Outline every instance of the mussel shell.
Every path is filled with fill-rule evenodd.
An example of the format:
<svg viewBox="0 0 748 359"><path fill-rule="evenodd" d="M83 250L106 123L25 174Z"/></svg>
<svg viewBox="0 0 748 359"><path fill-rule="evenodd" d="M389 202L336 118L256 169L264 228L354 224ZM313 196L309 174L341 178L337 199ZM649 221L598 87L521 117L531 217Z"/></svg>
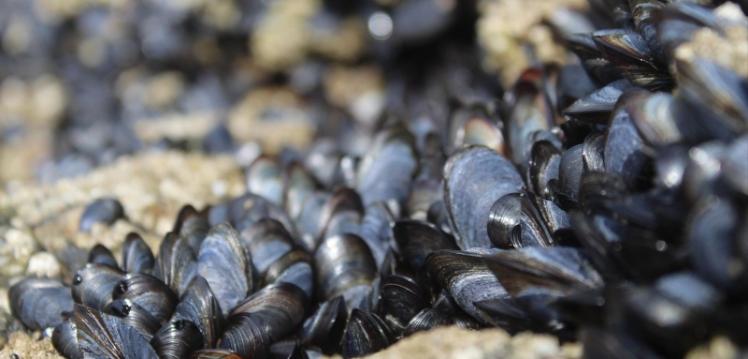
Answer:
<svg viewBox="0 0 748 359"><path fill-rule="evenodd" d="M605 169L607 173L619 175L629 187L634 188L640 187L647 184L648 172L650 170L651 160L648 154L648 150L638 133L629 113L623 108L619 107L613 114L607 131L604 154Z"/></svg>
<svg viewBox="0 0 748 359"><path fill-rule="evenodd" d="M342 343L342 355L347 358L354 357L358 357L373 353L385 348L391 344L394 340L394 335L384 320L375 314L355 309L352 312L345 331Z"/></svg>
<svg viewBox="0 0 748 359"><path fill-rule="evenodd" d="M8 298L10 302L10 308L14 316L20 320L27 328L34 330L43 330L50 327L55 327L61 324L63 320L63 312L72 312L74 302L69 288L62 283L56 280L43 278L26 278L10 287L8 294Z"/></svg>
<svg viewBox="0 0 748 359"><path fill-rule="evenodd" d="M119 318L102 313L86 306L76 305L72 319L77 329L77 336L81 352L85 357L106 358L159 358L146 339L133 328L129 326Z"/></svg>
<svg viewBox="0 0 748 359"><path fill-rule="evenodd" d="M116 198L110 197L103 197L95 200L86 206L81 216L79 223L79 230L83 232L89 232L92 228L94 224L99 223L110 225L117 220L125 217L124 209L121 203Z"/></svg>
<svg viewBox="0 0 748 359"><path fill-rule="evenodd" d="M106 305L112 300L113 289L117 286L124 277L124 273L117 269L105 265L93 264L87 264L85 267L77 271L74 277L72 285L72 295L75 302L99 310L103 310Z"/></svg>
<svg viewBox="0 0 748 359"><path fill-rule="evenodd" d="M313 315L306 319L303 325L301 337L304 344L317 346L326 354L331 354L339 350L341 341L346 325L348 317L348 312L345 305L345 302L341 296L338 296L322 303Z"/></svg>
<svg viewBox="0 0 748 359"><path fill-rule="evenodd" d="M285 208L291 218L296 218L301 212L305 202L320 186L316 178L306 169L302 163L298 162L293 162L286 166L284 180L284 200Z"/></svg>
<svg viewBox="0 0 748 359"><path fill-rule="evenodd" d="M197 267L196 256L185 239L172 232L168 232L161 243L153 275L160 279L171 288L174 293L181 295L189 284L192 279L197 273Z"/></svg>
<svg viewBox="0 0 748 359"><path fill-rule="evenodd" d="M530 246L548 246L553 244L554 240L546 225L545 220L534 202L535 198L528 194L516 193L510 193L500 198L492 205L486 227L492 242L499 248L518 248Z"/></svg>
<svg viewBox="0 0 748 359"><path fill-rule="evenodd" d="M457 306L473 318L484 324L491 324L491 317L475 306L476 302L493 299L505 298L509 295L485 263L484 258L485 254L479 254L468 252L448 250L442 250L433 253L428 257L424 266L430 282L434 288L446 290Z"/></svg>
<svg viewBox="0 0 748 359"><path fill-rule="evenodd" d="M210 229L210 225L206 214L207 210L199 212L191 205L186 205L181 208L177 216L172 232L178 234L185 239L190 247L194 252L198 252L201 244Z"/></svg>
<svg viewBox="0 0 748 359"><path fill-rule="evenodd" d="M255 159L250 165L245 173L247 181L247 190L263 197L277 205L281 205L283 202L284 191L283 190L283 172L281 166L275 158L263 155Z"/></svg>
<svg viewBox="0 0 748 359"><path fill-rule="evenodd" d="M346 301L350 304L348 290L361 285L367 286L374 280L377 268L369 248L361 238L353 234L344 234L325 238L320 244L314 254L317 287L322 299L330 299L339 295L346 297Z"/></svg>
<svg viewBox="0 0 748 359"><path fill-rule="evenodd" d="M378 312L381 313L393 329L398 328L402 330L406 327L412 318L420 311L428 305L428 299L414 279L403 275L394 274L383 277L380 286L381 297L378 303Z"/></svg>
<svg viewBox="0 0 748 359"><path fill-rule="evenodd" d="M77 328L74 323L70 318L69 313L66 317L60 324L56 326L52 334L52 343L57 352L69 359L83 359L83 354L80 350L77 335Z"/></svg>
<svg viewBox="0 0 748 359"><path fill-rule="evenodd" d="M155 259L149 246L145 242L139 234L132 232L127 234L122 250L122 268L125 272L132 273L150 273L155 264Z"/></svg>
<svg viewBox="0 0 748 359"><path fill-rule="evenodd" d="M266 218L259 221L244 230L240 234L240 239L246 251L252 255L254 268L258 271L258 276L264 280L261 285L265 283L265 277L270 267L282 257L293 250L295 246L293 239L282 223L270 218Z"/></svg>
<svg viewBox="0 0 748 359"><path fill-rule="evenodd" d="M507 291L515 297L532 292L545 292L565 294L577 289L596 289L601 287L603 283L602 279L577 249L569 247L528 247L515 250L496 253L486 257L486 263L498 280Z"/></svg>
<svg viewBox="0 0 748 359"><path fill-rule="evenodd" d="M100 244L97 244L89 250L88 263L98 264L102 265L106 265L115 268L119 268L118 264L113 254L109 249L104 246Z"/></svg>
<svg viewBox="0 0 748 359"><path fill-rule="evenodd" d="M411 220L400 220L395 223L392 230L399 249L402 253L403 257L413 271L419 271L430 253L444 249L457 249L454 239L450 236L429 223Z"/></svg>
<svg viewBox="0 0 748 359"><path fill-rule="evenodd" d="M613 110L617 102L625 90L631 87L631 83L627 80L617 80L577 100L563 111L564 115L569 116L585 121L604 124L608 121L609 115Z"/></svg>
<svg viewBox="0 0 748 359"><path fill-rule="evenodd" d="M387 252L391 247L392 232L391 227L393 220L393 216L391 212L384 203L378 202L366 207L365 214L361 221L358 231L359 236L366 242L370 249L378 268L381 268Z"/></svg>
<svg viewBox="0 0 748 359"><path fill-rule="evenodd" d="M224 322L224 317L218 301L211 290L207 281L202 276L196 276L192 281L176 306L172 320L188 320L195 324L202 335L203 347L209 348L215 346L217 340L220 334L223 330Z"/></svg>
<svg viewBox="0 0 748 359"><path fill-rule="evenodd" d="M527 183L529 183L533 192L537 195L547 199L553 197L553 188L551 188L551 182L558 182L561 153L551 142L545 140L541 140L534 143L531 150L529 168L527 173L528 177Z"/></svg>
<svg viewBox="0 0 748 359"><path fill-rule="evenodd" d="M135 273L130 273L125 276L114 289L112 294L114 299L128 299L146 311L157 320L162 323L168 320L178 302L176 294L164 283L158 279L147 274Z"/></svg>
<svg viewBox="0 0 748 359"><path fill-rule="evenodd" d="M509 193L519 192L523 190L524 186L521 176L510 162L495 152L485 147L471 147L460 151L451 157L445 166L444 195L444 200L449 216L449 222L460 248L465 249L478 247L485 248L491 247L491 242L488 236L485 224L488 220L491 206L496 200Z"/></svg>
<svg viewBox="0 0 748 359"><path fill-rule="evenodd" d="M264 358L267 354L272 341L267 330L263 329L263 323L258 319L251 315L241 313L233 316L227 322L226 328L217 345L219 349L229 350L243 358Z"/></svg>
<svg viewBox="0 0 748 359"><path fill-rule="evenodd" d="M168 323L161 328L154 336L151 343L159 358L179 359L188 357L192 353L202 347L203 339L201 334L197 327L191 321L183 320L176 320Z"/></svg>
<svg viewBox="0 0 748 359"><path fill-rule="evenodd" d="M197 273L206 279L225 315L253 290L253 279L251 258L242 245L237 232L228 224L219 224L211 229L206 238L202 243L197 259Z"/></svg>
<svg viewBox="0 0 748 359"><path fill-rule="evenodd" d="M359 224L364 214L364 206L361 198L357 191L346 187L341 187L333 192L318 215L319 225L320 230L318 234L318 239L315 244L311 249L315 249L318 244L319 238L345 233L357 233Z"/></svg>
<svg viewBox="0 0 748 359"><path fill-rule="evenodd" d="M145 338L149 340L161 326L161 322L138 304L133 303L130 299L116 299L108 304L104 311L106 313L122 318L125 323L136 330Z"/></svg>
<svg viewBox="0 0 748 359"><path fill-rule="evenodd" d="M406 200L410 191L411 182L418 166L412 135L405 129L390 129L379 134L370 150L363 159L359 166L356 176L356 190L361 194L364 205L368 205L377 202L384 202L391 200L401 203Z"/></svg>
<svg viewBox="0 0 748 359"><path fill-rule="evenodd" d="M278 283L267 286L245 299L236 306L229 316L229 322L234 316L243 315L250 315L262 325L263 329L267 331L267 335L273 340L278 340L291 332L303 322L307 308L307 298L305 293L297 286L287 283Z"/></svg>

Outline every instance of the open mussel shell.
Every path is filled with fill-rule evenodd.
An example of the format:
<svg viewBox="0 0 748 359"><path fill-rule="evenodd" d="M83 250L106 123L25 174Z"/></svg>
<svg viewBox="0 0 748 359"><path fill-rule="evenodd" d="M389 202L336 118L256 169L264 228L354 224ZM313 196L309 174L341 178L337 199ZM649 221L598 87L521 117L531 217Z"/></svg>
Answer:
<svg viewBox="0 0 748 359"><path fill-rule="evenodd" d="M211 229L201 246L197 259L197 273L206 280L219 303L225 315L253 290L253 284L252 263L248 253L242 245L237 232L228 224L219 224Z"/></svg>
<svg viewBox="0 0 748 359"><path fill-rule="evenodd" d="M155 264L155 259L151 250L140 235L134 232L132 232L127 234L125 241L122 248L122 268L125 272L132 273L150 273Z"/></svg>
<svg viewBox="0 0 748 359"><path fill-rule="evenodd" d="M402 203L406 200L410 191L412 180L418 165L412 136L407 130L400 128L393 128L381 132L375 140L371 150L366 155L361 162L356 173L355 188L361 194L364 205L368 205L377 202L385 202L391 200Z"/></svg>
<svg viewBox="0 0 748 359"><path fill-rule="evenodd" d="M474 304L486 300L505 298L509 295L485 263L483 254L450 250L442 250L433 253L428 257L424 266L429 280L434 289L444 289L459 308L478 321L484 324L491 324L491 318Z"/></svg>
<svg viewBox="0 0 748 359"><path fill-rule="evenodd" d="M98 310L103 310L106 305L112 300L113 289L117 286L124 277L124 273L119 270L106 265L92 264L87 264L85 267L77 271L73 279L72 288L72 295L75 302Z"/></svg>
<svg viewBox="0 0 748 359"><path fill-rule="evenodd" d="M277 205L281 205L283 202L284 191L283 180L283 171L280 163L275 158L267 156L260 156L253 161L247 169L245 174L247 182L247 190L263 197Z"/></svg>
<svg viewBox="0 0 748 359"><path fill-rule="evenodd" d="M63 321L58 325L54 329L51 340L54 347L60 354L69 359L83 359L83 354L80 349L77 336L77 327L70 317L72 313L67 313Z"/></svg>
<svg viewBox="0 0 748 359"><path fill-rule="evenodd" d="M394 334L384 320L376 314L355 309L352 312L345 331L342 343L342 355L347 358L354 357L359 357L376 352L389 346L395 339Z"/></svg>
<svg viewBox="0 0 748 359"><path fill-rule="evenodd" d="M370 250L366 244L359 236L352 234L344 234L325 238L320 244L314 254L317 287L322 299L330 299L342 294L349 306L354 306L360 298L360 294L368 294L368 288L375 277L377 268ZM364 290L360 290L363 286Z"/></svg>
<svg viewBox="0 0 748 359"><path fill-rule="evenodd" d="M128 299L116 299L107 305L104 311L106 313L122 318L125 323L135 329L144 337L149 340L161 326L161 321L155 317L148 311L139 305Z"/></svg>
<svg viewBox="0 0 748 359"><path fill-rule="evenodd" d="M202 335L196 326L191 321L183 320L178 320L170 322L162 327L152 338L151 343L159 358L179 359L188 357L191 353L201 348L203 341Z"/></svg>
<svg viewBox="0 0 748 359"><path fill-rule="evenodd" d="M190 284L174 310L174 315L172 320L188 320L195 324L202 335L203 347L214 347L223 328L224 322L224 317L218 301L211 290L206 280L200 276L196 276Z"/></svg>
<svg viewBox="0 0 748 359"><path fill-rule="evenodd" d="M176 294L164 283L159 279L146 274L134 273L130 273L125 276L114 289L112 294L114 299L128 299L146 311L157 320L162 323L169 319L178 301Z"/></svg>
<svg viewBox="0 0 748 359"><path fill-rule="evenodd" d="M10 287L8 294L8 298L10 302L10 308L14 316L20 320L28 328L34 330L43 330L50 327L55 327L61 324L63 320L63 312L72 312L74 303L70 289L60 282L54 279L38 278L26 278Z"/></svg>
<svg viewBox="0 0 748 359"><path fill-rule="evenodd" d="M392 230L394 238L403 257L413 271L419 271L430 253L444 249L458 249L452 237L430 224L425 222L410 220L402 220L395 223Z"/></svg>
<svg viewBox="0 0 748 359"><path fill-rule="evenodd" d="M321 304L314 314L304 321L302 331L302 340L305 345L310 345L319 347L325 354L329 354L339 351L341 340L345 329L348 317L348 312L346 308L345 302L340 295Z"/></svg>
<svg viewBox="0 0 748 359"><path fill-rule="evenodd" d="M663 71L649 46L639 33L630 30L620 29L610 29L593 32L592 38L604 57L614 64L626 78L634 84L651 90L666 89L672 87L672 80L667 71Z"/></svg>
<svg viewBox="0 0 748 359"><path fill-rule="evenodd" d="M85 357L102 358L158 358L156 353L145 338L133 328L128 325L120 318L102 313L86 306L76 305L74 311L72 319L77 329L77 334L80 350Z"/></svg>
<svg viewBox="0 0 748 359"><path fill-rule="evenodd" d="M104 246L100 244L97 244L89 250L88 263L98 264L103 265L109 266L113 268L119 268L118 264L113 254L109 249Z"/></svg>
<svg viewBox="0 0 748 359"><path fill-rule="evenodd" d="M445 165L444 200L449 217L449 221L459 247L465 249L478 247L483 248L492 247L485 225L488 221L490 209L494 202L508 193L522 192L524 185L522 179L513 164L494 151L484 147L471 147L455 153ZM464 183L471 183L467 187Z"/></svg>
<svg viewBox="0 0 748 359"><path fill-rule="evenodd" d="M107 225L113 224L117 220L125 217L124 209L121 203L116 198L108 197L103 197L95 200L86 206L80 218L79 225L79 230L82 232L90 232L95 223L100 223Z"/></svg>
<svg viewBox="0 0 748 359"><path fill-rule="evenodd" d="M154 276L160 279L171 288L174 293L181 295L197 272L197 268L196 255L190 247L185 239L172 232L168 232L161 243L154 270Z"/></svg>

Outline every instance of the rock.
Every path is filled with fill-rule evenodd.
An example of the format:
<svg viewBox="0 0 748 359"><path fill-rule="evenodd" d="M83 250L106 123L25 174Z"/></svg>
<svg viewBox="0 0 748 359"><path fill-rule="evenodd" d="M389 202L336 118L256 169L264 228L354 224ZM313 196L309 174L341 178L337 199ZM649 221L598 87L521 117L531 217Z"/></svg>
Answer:
<svg viewBox="0 0 748 359"><path fill-rule="evenodd" d="M38 252L30 257L26 271L27 276L28 275L40 277L56 278L60 276L62 271L60 264L56 257L52 254L48 252Z"/></svg>
<svg viewBox="0 0 748 359"><path fill-rule="evenodd" d="M40 337L39 333L30 334L23 332L14 332L9 335L7 344L0 352L0 358L16 358L23 359L30 358L41 359L64 358L58 354L52 345L50 338L36 339Z"/></svg>
<svg viewBox="0 0 748 359"><path fill-rule="evenodd" d="M523 333L513 336L500 329L492 329L476 331L452 327L444 327L425 332L420 332L402 340L380 352L374 354L369 358L378 359L401 358L417 359L422 358L484 359L495 358L517 359L566 358L581 358L581 347L577 344L560 344L554 336Z"/></svg>

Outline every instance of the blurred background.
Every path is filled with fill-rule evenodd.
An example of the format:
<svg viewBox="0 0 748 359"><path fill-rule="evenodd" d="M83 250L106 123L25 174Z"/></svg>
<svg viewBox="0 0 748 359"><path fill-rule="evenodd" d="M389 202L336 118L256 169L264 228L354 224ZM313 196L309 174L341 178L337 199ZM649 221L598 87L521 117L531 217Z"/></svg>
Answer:
<svg viewBox="0 0 748 359"><path fill-rule="evenodd" d="M237 1L231 0L5 0L0 3L0 181L6 190L23 181L48 182L81 174L124 155L143 150L156 149L237 153L246 164L261 150L272 153L306 148L315 137L344 138L345 145L356 153L366 148L368 139L350 134L380 125L385 107L392 116L412 116L413 108L425 114L446 111L446 88L434 85L449 77L451 82L470 89L479 57L475 45L479 3L475 1L437 0L378 0L374 1L316 0ZM494 84L487 84L478 90L491 89Z"/></svg>

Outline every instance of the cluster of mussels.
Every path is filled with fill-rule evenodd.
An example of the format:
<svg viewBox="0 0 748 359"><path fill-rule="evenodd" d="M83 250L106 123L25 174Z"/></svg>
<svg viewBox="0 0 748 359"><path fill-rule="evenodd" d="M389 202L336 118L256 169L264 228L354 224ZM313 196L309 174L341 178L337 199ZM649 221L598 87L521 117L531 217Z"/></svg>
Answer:
<svg viewBox="0 0 748 359"><path fill-rule="evenodd" d="M500 327L510 332L530 331L550 333L564 340L581 340L586 356L596 358L642 358L679 357L710 338L723 335L740 347L748 344L744 325L748 320L748 81L738 70L699 56L677 56L677 49L699 31L727 34L728 27L747 28L745 17L720 18L713 9L685 1L593 1L589 22L619 26L581 34L575 21L551 23L559 39L580 61L565 66L539 66L526 70L500 101L468 91L466 96L450 96L447 114L425 110L433 116L386 116L363 132L372 140L362 156L346 152L340 141L317 140L307 152L258 156L246 169L247 194L200 210L185 205L155 256L136 232L127 236L120 261L103 245L92 248L87 262L68 283L46 278L25 278L9 290L12 312L28 329L51 331L54 347L67 358L157 358L308 357L337 353L349 358L375 352L414 332L448 324L468 328ZM82 230L97 222L112 223L124 214L115 198L93 202L81 219ZM441 74L459 90L480 85L459 71ZM402 105L442 108L409 95Z"/></svg>

